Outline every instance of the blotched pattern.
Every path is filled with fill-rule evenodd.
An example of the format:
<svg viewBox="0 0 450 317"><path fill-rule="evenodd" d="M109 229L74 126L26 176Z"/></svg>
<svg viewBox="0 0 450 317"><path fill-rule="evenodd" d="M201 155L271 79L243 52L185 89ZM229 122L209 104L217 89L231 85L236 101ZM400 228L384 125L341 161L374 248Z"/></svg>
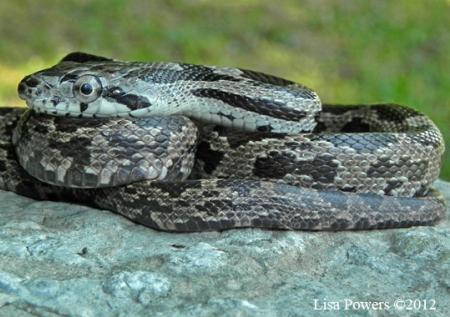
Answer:
<svg viewBox="0 0 450 317"><path fill-rule="evenodd" d="M38 199L72 201L114 211L151 228L179 232L251 227L298 230L334 230L388 228L432 224L444 216L445 202L430 186L438 176L444 148L442 136L434 124L424 115L406 107L388 104L364 106L321 105L316 92L284 79L247 70L175 63L144 63L122 62L74 52L53 67L28 76L19 85L19 94L38 114L17 109L0 109L0 188Z"/></svg>

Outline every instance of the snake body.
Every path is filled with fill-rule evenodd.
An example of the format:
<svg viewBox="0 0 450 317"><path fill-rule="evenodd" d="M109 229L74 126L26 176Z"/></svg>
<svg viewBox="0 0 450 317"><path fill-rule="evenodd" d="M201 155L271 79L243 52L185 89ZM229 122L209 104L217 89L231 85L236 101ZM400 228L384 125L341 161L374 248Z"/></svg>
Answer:
<svg viewBox="0 0 450 317"><path fill-rule="evenodd" d="M55 66L25 77L19 85L19 94L32 110L0 108L0 188L38 199L72 201L114 211L144 225L161 230L184 232L250 227L297 230L335 230L389 228L432 224L442 218L446 209L445 202L430 186L438 176L444 148L442 136L431 120L421 113L403 106L390 104L359 106L322 105L316 93L308 88L284 79L248 70L176 63L123 62L82 53L71 53Z"/></svg>

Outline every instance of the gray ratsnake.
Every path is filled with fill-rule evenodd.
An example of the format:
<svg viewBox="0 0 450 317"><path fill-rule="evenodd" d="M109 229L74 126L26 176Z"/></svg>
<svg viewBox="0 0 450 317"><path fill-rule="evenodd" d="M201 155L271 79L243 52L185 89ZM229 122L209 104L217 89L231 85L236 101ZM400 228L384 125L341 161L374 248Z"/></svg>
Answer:
<svg viewBox="0 0 450 317"><path fill-rule="evenodd" d="M281 78L243 69L163 62L152 63L125 62L78 52L67 55L56 65L25 77L18 86L19 95L31 109L0 107L0 188L36 199L75 202L113 211L143 225L160 230L182 232L217 230L244 227L297 230L337 230L391 228L433 224L444 216L447 207L441 196L430 187L439 174L444 147L442 135L430 119L413 109L393 104L359 105L322 105L317 94L309 88Z"/></svg>

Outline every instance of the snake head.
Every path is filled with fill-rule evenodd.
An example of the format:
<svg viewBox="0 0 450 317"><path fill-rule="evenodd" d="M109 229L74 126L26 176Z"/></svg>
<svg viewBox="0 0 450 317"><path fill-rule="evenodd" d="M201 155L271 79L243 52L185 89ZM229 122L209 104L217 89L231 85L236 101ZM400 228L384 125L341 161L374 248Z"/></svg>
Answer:
<svg viewBox="0 0 450 317"><path fill-rule="evenodd" d="M57 64L52 67L42 70L27 76L19 83L18 88L19 97L27 102L28 106L38 112L46 113L63 116L94 117L127 116L141 116L146 115L151 104L147 97L137 93L136 77L127 76L133 68L139 69L139 63L132 64L85 53L75 52L67 55Z"/></svg>

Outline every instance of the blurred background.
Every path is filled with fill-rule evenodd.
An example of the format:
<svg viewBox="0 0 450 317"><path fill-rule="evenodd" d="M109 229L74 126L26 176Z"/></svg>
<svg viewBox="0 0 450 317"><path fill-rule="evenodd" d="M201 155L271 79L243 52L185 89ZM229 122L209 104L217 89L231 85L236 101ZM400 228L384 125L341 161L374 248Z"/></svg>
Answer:
<svg viewBox="0 0 450 317"><path fill-rule="evenodd" d="M242 67L270 73L303 83L317 91L323 102L334 103L381 103L390 102L404 104L425 112L436 122L443 133L450 149L450 105L449 101L450 83L450 0L351 1L317 0L176 0L140 1L111 0L21 1L5 0L0 2L0 106L25 106L16 95L16 86L20 79L29 73L54 64L70 51L83 51L125 60L172 61ZM442 177L450 181L450 158L447 151Z"/></svg>

